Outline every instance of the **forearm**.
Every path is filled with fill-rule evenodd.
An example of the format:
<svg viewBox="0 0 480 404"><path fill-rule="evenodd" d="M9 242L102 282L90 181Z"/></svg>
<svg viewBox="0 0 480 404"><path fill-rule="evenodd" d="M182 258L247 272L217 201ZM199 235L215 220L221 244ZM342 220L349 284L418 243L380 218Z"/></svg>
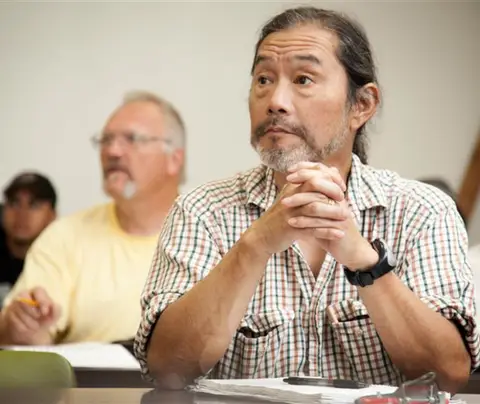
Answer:
<svg viewBox="0 0 480 404"><path fill-rule="evenodd" d="M268 258L266 254L257 252L255 242L247 232L225 256L223 260L211 271L209 275L178 300L167 308L160 317L152 335L148 350L147 359L150 372L159 380L170 374L180 375L182 385L207 372L221 359L229 345L254 293L259 281L263 275Z"/></svg>
<svg viewBox="0 0 480 404"><path fill-rule="evenodd" d="M470 358L459 333L455 326L440 314L433 311L405 286L395 274L390 273L375 281L373 285L359 289L360 296L366 307L385 348L395 365L409 378L415 378L429 371L435 371L440 388L444 390L454 392L468 380L470 368Z"/></svg>

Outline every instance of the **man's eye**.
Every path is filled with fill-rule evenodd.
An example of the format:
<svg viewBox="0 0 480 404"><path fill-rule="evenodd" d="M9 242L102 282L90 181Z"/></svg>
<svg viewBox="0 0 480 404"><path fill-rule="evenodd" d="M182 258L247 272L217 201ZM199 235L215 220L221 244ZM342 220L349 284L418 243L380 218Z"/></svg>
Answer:
<svg viewBox="0 0 480 404"><path fill-rule="evenodd" d="M129 133L131 134L126 134L125 137L128 143L131 144L140 143L143 139L144 138L140 135L135 133Z"/></svg>
<svg viewBox="0 0 480 404"><path fill-rule="evenodd" d="M296 84L305 85L307 85L313 83L313 81L307 76L303 75L298 77L297 77L295 81Z"/></svg>
<svg viewBox="0 0 480 404"><path fill-rule="evenodd" d="M39 209L41 206L41 204L37 201L32 201L30 204L30 209Z"/></svg>
<svg viewBox="0 0 480 404"><path fill-rule="evenodd" d="M268 84L269 80L266 76L259 76L257 80L258 84L263 85L264 85Z"/></svg>
<svg viewBox="0 0 480 404"><path fill-rule="evenodd" d="M104 144L106 145L111 143L114 137L112 134L104 134L99 138L99 142L100 144Z"/></svg>

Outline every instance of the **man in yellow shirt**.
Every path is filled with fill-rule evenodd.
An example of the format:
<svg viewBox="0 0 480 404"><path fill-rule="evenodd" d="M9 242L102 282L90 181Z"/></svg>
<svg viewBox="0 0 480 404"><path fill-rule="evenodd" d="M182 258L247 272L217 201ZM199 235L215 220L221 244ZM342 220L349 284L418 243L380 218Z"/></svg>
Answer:
<svg viewBox="0 0 480 404"><path fill-rule="evenodd" d="M149 269L159 233L168 210L178 195L184 167L185 128L181 117L172 105L151 93L137 92L127 96L122 104L109 118L101 134L93 138L93 143L99 147L105 192L113 199L112 203L97 206L56 221L46 229L33 245L27 256L24 271L14 288L5 300L5 308L0 314L0 344L26 344L30 345L88 341L109 342L134 338L140 319L140 296Z"/></svg>

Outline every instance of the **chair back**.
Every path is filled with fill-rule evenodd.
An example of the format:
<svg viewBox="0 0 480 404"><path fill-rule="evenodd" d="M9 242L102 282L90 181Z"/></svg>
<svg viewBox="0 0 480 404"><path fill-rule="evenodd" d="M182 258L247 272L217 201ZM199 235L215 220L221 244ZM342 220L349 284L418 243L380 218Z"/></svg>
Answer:
<svg viewBox="0 0 480 404"><path fill-rule="evenodd" d="M58 354L50 352L20 351L14 351L4 350L0 352L0 388L42 388L63 389L76 387L76 381L75 374L71 365L64 357Z"/></svg>

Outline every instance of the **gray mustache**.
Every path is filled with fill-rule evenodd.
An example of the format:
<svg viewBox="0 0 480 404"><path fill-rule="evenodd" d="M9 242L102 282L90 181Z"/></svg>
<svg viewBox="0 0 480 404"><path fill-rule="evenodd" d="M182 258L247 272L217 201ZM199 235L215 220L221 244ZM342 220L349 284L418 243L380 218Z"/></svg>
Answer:
<svg viewBox="0 0 480 404"><path fill-rule="evenodd" d="M281 119L277 118L272 118L263 122L256 127L254 133L254 138L258 141L261 137L265 136L267 128L271 126L277 126L282 128L286 131L295 135L305 140L307 134L306 129L299 125L293 125L288 123Z"/></svg>

